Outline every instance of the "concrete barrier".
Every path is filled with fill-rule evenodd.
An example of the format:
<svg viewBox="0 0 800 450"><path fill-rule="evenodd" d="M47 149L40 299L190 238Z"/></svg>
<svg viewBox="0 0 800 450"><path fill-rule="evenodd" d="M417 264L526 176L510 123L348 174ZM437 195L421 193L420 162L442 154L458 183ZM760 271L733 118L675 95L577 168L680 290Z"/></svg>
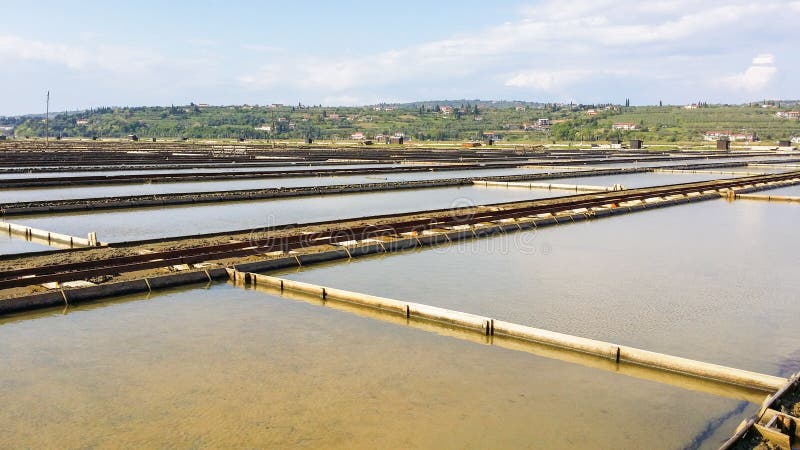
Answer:
<svg viewBox="0 0 800 450"><path fill-rule="evenodd" d="M98 242L94 233L89 233L88 238L82 238L21 225L7 222L1 222L0 224L10 235L24 236L24 239L34 241L48 245L55 245L60 244L69 248L80 247L93 247L106 244Z"/></svg>
<svg viewBox="0 0 800 450"><path fill-rule="evenodd" d="M645 350L521 325L472 314L423 304L392 299L259 274L239 272L234 278L248 280L252 284L274 287L282 291L287 290L313 295L325 300L338 300L370 308L377 308L404 315L408 318L419 318L470 330L489 336L500 335L589 354L613 360L617 363L631 363L665 371L674 372L723 383L764 391L775 391L786 384L788 379Z"/></svg>
<svg viewBox="0 0 800 450"><path fill-rule="evenodd" d="M210 268L212 269L180 272L166 275L92 286L88 287L60 289L38 294L34 294L0 300L0 315L50 307L74 305L81 302L102 300L130 294L196 283L228 279L228 274L224 268Z"/></svg>
<svg viewBox="0 0 800 450"><path fill-rule="evenodd" d="M406 315L406 317L417 317L479 331L485 334L491 334L491 319L479 316L427 305L402 301L315 285L314 284L279 278L266 275L250 273L245 275L241 273L238 277L250 280L253 284L270 286L285 290L289 290L314 295L326 300L336 300L349 302L363 306L383 309Z"/></svg>
<svg viewBox="0 0 800 450"><path fill-rule="evenodd" d="M295 257L291 256L252 262L249 263L235 264L234 268L239 271L246 272L256 272L278 270L291 267L298 267L300 264L299 260Z"/></svg>
<svg viewBox="0 0 800 450"><path fill-rule="evenodd" d="M655 168L653 171L655 173L670 173L693 174L720 174L727 175L750 176L755 176L767 174L769 172L760 172L738 171L726 171L704 170L696 170L664 169Z"/></svg>
<svg viewBox="0 0 800 450"><path fill-rule="evenodd" d="M619 347L613 344L594 340L525 326L502 321L494 320L494 334L498 334L568 349L616 360L617 352Z"/></svg>
<svg viewBox="0 0 800 450"><path fill-rule="evenodd" d="M582 170L563 172L558 172L538 173L515 175L476 177L473 180L480 181L525 181L549 179L569 178L590 177L613 175L618 175L640 173L651 172L652 168L593 169L585 170L585 168L578 168ZM522 167L554 169L554 166L535 166L527 165Z"/></svg>
<svg viewBox="0 0 800 450"><path fill-rule="evenodd" d="M301 265L311 264L330 261L338 259L345 259L350 257L350 255L345 249L338 249L322 252L310 253L302 254L298 254L297 257Z"/></svg>
<svg viewBox="0 0 800 450"><path fill-rule="evenodd" d="M533 189L556 190L561 190L577 192L612 192L624 190L625 189L622 185L606 186L576 185L551 183L515 182L490 181L485 180L474 180L473 184L482 186L491 187L522 188Z"/></svg>
<svg viewBox="0 0 800 450"><path fill-rule="evenodd" d="M534 341L497 334L488 335L461 327L445 326L438 322L408 317L401 311L393 311L386 307L368 307L345 301L338 301L332 295L325 301L318 295L288 290L281 291L279 287L260 284L251 284L247 288L293 300L333 309L343 312L399 326L404 326L481 345L488 345L579 365L590 368L650 381L667 384L680 388L752 403L760 403L764 397L764 391L729 384L635 364L619 364L613 359L545 344L541 344Z"/></svg>
<svg viewBox="0 0 800 450"><path fill-rule="evenodd" d="M764 195L742 194L736 194L735 197L736 199L757 200L772 202L779 202L800 203L800 196L776 196Z"/></svg>
<svg viewBox="0 0 800 450"><path fill-rule="evenodd" d="M66 303L62 293L59 289L45 293L35 294L4 300L0 300L0 315L4 315L19 312L58 306L65 306Z"/></svg>

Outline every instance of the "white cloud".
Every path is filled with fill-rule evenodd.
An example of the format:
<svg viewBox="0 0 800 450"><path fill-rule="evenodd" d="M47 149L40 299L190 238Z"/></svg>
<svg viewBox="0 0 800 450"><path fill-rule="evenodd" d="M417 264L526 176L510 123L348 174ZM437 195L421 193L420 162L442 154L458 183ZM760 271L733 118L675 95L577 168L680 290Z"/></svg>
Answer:
<svg viewBox="0 0 800 450"><path fill-rule="evenodd" d="M26 39L11 35L0 35L0 64L7 63L16 60L42 62L63 65L70 69L80 71L99 71L113 72L119 74L136 74L146 71L152 72L178 68L195 67L202 64L208 64L208 59L169 58L153 51L131 47L105 44L97 45L71 45Z"/></svg>
<svg viewBox="0 0 800 450"><path fill-rule="evenodd" d="M285 51L285 49L275 46L263 44L242 44L241 47L242 49L255 52L274 53L281 52Z"/></svg>
<svg viewBox="0 0 800 450"><path fill-rule="evenodd" d="M753 58L752 63L754 65L770 65L774 64L774 55L770 54L760 54Z"/></svg>
<svg viewBox="0 0 800 450"><path fill-rule="evenodd" d="M646 97L647 101L668 100L672 94L694 100L719 94L721 100L734 100L725 96L783 85L784 77L777 79L776 59L781 61L780 70L787 73L800 68L789 55L794 21L800 17L800 0L765 0L757 4L749 0L656 0L645 2L633 0L541 0L519 9L517 18L503 23L446 35L439 39L359 55L342 36L341 53L318 53L314 49L273 46L253 35L232 47L214 41L177 39L198 58L171 57L170 51L183 55L185 50L165 44L155 49L108 45L96 36L75 34L71 43L30 39L0 33L0 67L19 60L37 63L32 72L45 73L55 64L88 80L100 80L112 89L138 93L153 86L192 97L196 89L205 88L221 97L249 101L260 96L301 99L305 102L348 103L375 102L389 98L500 97L507 95L570 96L582 101L601 101L624 96ZM765 50L750 61L739 60L743 48Z"/></svg>
<svg viewBox="0 0 800 450"><path fill-rule="evenodd" d="M505 86L521 88L530 88L543 91L551 91L562 88L591 76L591 72L584 70L568 70L554 71L532 70L518 73L505 81Z"/></svg>
<svg viewBox="0 0 800 450"><path fill-rule="evenodd" d="M83 49L71 47L61 44L54 44L37 41L27 40L14 36L4 35L0 35L0 61L6 62L10 60L35 60L62 64L74 69L78 69L84 67L91 59L91 55Z"/></svg>
<svg viewBox="0 0 800 450"><path fill-rule="evenodd" d="M551 91L590 79L591 71L571 69L576 65L603 68L617 64L648 66L651 70L658 69L661 79L673 76L691 77L696 85L698 72L690 74L682 68L669 66L665 61L682 50L691 54L699 47L710 47L700 51L725 53L732 44L722 31L737 27L743 37L749 28L772 23L776 15L794 9L794 3L776 0L754 4L745 0L696 2L687 0L665 0L650 2L627 0L574 0L567 3L554 0L546 1L522 8L519 20L448 38L359 57L302 55L263 65L259 70L238 77L240 84L248 88L263 89L291 87L307 91L340 92L413 83L432 85L487 76L496 65L513 74L501 80L503 87L527 87L544 91ZM755 86L768 82L775 70L750 69L739 75L740 85ZM754 58L754 65L772 64L773 55L763 54ZM537 60L538 70L520 70L517 64ZM710 83L721 75L712 72L701 75ZM707 70L718 71L718 67L709 64Z"/></svg>
<svg viewBox="0 0 800 450"><path fill-rule="evenodd" d="M750 66L745 72L724 78L723 80L731 87L745 89L751 91L755 91L764 88L771 80L777 72L777 68L773 66Z"/></svg>
<svg viewBox="0 0 800 450"><path fill-rule="evenodd" d="M550 71L537 69L518 72L506 79L504 85L508 87L531 89L545 92L562 94L561 90L565 89L573 85L589 81L594 81L604 78L615 78L626 77L634 75L645 76L652 78L658 78L660 74L648 74L635 71L619 69L590 69L571 69Z"/></svg>
<svg viewBox="0 0 800 450"><path fill-rule="evenodd" d="M770 54L761 54L753 58L751 66L741 73L721 78L721 80L724 84L734 89L742 89L753 92L758 91L766 87L771 81L777 73L777 67L773 66L774 60L774 56Z"/></svg>
<svg viewBox="0 0 800 450"><path fill-rule="evenodd" d="M369 103L365 98L360 96L347 94L340 95L332 96L327 96L322 99L322 105L333 105L348 106L363 105ZM377 103L373 101L372 103Z"/></svg>

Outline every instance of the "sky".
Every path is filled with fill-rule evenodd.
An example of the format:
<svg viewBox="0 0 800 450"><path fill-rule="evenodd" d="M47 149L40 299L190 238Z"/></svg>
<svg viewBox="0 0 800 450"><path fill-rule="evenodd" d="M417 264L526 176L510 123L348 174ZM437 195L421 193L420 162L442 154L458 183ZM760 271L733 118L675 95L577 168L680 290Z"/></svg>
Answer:
<svg viewBox="0 0 800 450"><path fill-rule="evenodd" d="M800 99L796 77L800 64L796 47L800 20L800 1L628 0L513 1L457 0L385 2L369 1L237 1L193 0L117 2L88 0L73 2L42 0L32 2L0 1L0 116L44 112L46 90L51 92L51 111L75 110L103 106L183 105L191 102L217 105L254 104L360 105L442 99L469 99L591 103L623 103L628 97L632 104L738 103L768 99Z"/></svg>

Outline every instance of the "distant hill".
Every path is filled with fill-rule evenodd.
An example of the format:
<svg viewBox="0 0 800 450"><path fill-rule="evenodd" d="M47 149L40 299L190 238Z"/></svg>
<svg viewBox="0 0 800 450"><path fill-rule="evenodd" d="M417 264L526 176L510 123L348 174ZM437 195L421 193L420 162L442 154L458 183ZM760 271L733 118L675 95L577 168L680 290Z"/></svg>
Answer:
<svg viewBox="0 0 800 450"><path fill-rule="evenodd" d="M132 134L145 138L236 138L259 139L349 139L353 136L380 140L399 133L408 139L440 141L482 139L488 136L513 142L589 141L603 142L613 138L627 139L638 138L650 143L658 142L671 143L700 141L706 131L724 131L750 133L764 140L784 139L800 135L800 120L780 117L776 113L800 108L799 100L779 100L741 105L641 106L555 104L518 101L493 101L460 99L423 101L395 104L387 103L357 107L336 107L279 105L259 106L255 105L213 106L198 104L145 107L108 107L64 113L51 113L49 124L51 136L76 137L122 137ZM18 138L45 136L44 114L13 117L0 117L0 126Z"/></svg>

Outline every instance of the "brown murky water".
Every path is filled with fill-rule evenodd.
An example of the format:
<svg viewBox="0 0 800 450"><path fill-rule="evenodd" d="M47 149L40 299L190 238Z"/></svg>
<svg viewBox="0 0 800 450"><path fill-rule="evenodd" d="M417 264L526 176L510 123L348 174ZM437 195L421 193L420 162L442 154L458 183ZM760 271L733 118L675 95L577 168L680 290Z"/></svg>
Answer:
<svg viewBox="0 0 800 450"><path fill-rule="evenodd" d="M168 447L187 448L296 447L535 448L716 448L744 417L755 412L756 404L442 335L227 285L214 285L71 308L66 315L56 310L0 318L0 448ZM342 288L448 307L530 325L783 376L800 368L800 352L793 319L800 313L796 298L800 249L796 237L800 205L719 200L481 240L472 243L308 268L290 277Z"/></svg>
<svg viewBox="0 0 800 450"><path fill-rule="evenodd" d="M112 447L135 448L330 448L672 448L690 446L715 447L755 405L510 350L483 345L226 285L217 285L207 289L197 288L74 308L65 315L55 310L0 319L0 354L4 365L0 375L0 448L73 448Z"/></svg>

